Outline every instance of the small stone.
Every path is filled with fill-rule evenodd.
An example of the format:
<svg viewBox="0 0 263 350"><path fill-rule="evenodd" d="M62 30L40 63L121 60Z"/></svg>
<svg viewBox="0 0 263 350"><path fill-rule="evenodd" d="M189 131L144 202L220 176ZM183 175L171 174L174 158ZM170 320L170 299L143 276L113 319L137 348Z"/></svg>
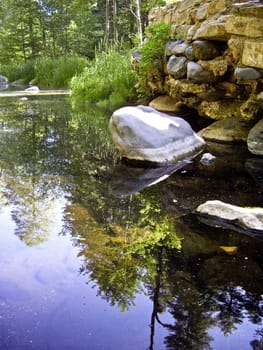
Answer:
<svg viewBox="0 0 263 350"><path fill-rule="evenodd" d="M200 160L201 164L206 165L211 165L214 161L217 158L210 153L204 153L201 158Z"/></svg>

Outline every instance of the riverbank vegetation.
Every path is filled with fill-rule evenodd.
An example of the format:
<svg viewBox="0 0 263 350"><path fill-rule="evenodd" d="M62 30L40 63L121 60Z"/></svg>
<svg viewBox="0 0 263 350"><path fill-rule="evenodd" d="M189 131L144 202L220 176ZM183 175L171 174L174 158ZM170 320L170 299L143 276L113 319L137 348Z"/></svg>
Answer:
<svg viewBox="0 0 263 350"><path fill-rule="evenodd" d="M106 52L102 51L95 54L95 59L90 62L82 73L76 76L71 81L73 108L84 103L95 104L100 107L119 107L127 101L132 101L135 97L134 84L135 86L135 75L130 66L130 53L126 51L122 51L112 48Z"/></svg>
<svg viewBox="0 0 263 350"><path fill-rule="evenodd" d="M0 73L8 77L9 82L22 80L24 84L36 84L43 88L71 88L74 104L79 103L80 99L89 100L98 104L105 105L107 100L109 105L116 106L134 99L134 92L135 78L130 66L131 56L131 51L141 47L144 36L144 31L148 24L148 14L150 9L156 6L163 6L167 2L163 0L147 0L143 1L135 0L96 0L83 1L79 0L43 0L39 1L25 0L7 0L0 4ZM145 66L141 70L145 75Z"/></svg>

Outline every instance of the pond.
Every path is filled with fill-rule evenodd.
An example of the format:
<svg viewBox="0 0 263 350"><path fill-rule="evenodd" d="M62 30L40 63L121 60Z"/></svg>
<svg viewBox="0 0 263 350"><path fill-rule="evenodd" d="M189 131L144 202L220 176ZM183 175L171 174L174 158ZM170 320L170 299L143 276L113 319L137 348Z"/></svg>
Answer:
<svg viewBox="0 0 263 350"><path fill-rule="evenodd" d="M263 206L262 159L250 155L244 146L207 145L216 158L211 166L203 166L198 159L174 173L168 178L149 187L145 187L161 176L156 169L131 166L121 161L109 138L108 123L110 113L87 107L84 112L72 110L68 96L29 96L25 102L14 96L0 97L0 266L0 349L17 350L147 350L258 349L263 335L263 238L227 228L207 226L195 216L194 211L198 205L210 199L220 199L226 202L243 206Z"/></svg>

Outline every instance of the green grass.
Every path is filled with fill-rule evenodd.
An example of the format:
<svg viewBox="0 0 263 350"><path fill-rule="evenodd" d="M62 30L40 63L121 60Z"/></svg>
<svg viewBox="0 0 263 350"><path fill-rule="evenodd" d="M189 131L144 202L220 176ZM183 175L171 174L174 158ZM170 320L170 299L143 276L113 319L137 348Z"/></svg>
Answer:
<svg viewBox="0 0 263 350"><path fill-rule="evenodd" d="M21 79L27 84L32 81L41 87L58 88L68 88L70 84L71 78L76 75L81 73L87 65L87 59L82 57L76 56L70 56L68 57L64 57L54 58L44 57L38 58L34 60L29 60L22 64L2 65L0 67L0 73L8 77L9 82Z"/></svg>
<svg viewBox="0 0 263 350"><path fill-rule="evenodd" d="M73 107L77 107L80 103L93 104L105 108L118 107L134 99L135 73L131 70L130 63L130 55L129 51L124 53L111 48L108 52L98 52L93 60L89 64L82 74L73 78L71 82L72 96L72 101Z"/></svg>

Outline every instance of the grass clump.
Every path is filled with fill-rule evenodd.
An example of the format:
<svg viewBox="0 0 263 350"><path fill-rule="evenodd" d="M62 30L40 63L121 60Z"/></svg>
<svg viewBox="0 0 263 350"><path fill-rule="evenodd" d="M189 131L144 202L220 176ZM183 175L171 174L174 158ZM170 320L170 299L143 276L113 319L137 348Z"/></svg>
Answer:
<svg viewBox="0 0 263 350"><path fill-rule="evenodd" d="M83 104L95 104L100 107L107 108L118 107L133 99L134 97L135 74L130 67L130 53L118 51L113 48L108 51L97 52L94 60L90 62L90 63L83 73L78 76L73 77L71 82L72 96L72 101L73 107Z"/></svg>

